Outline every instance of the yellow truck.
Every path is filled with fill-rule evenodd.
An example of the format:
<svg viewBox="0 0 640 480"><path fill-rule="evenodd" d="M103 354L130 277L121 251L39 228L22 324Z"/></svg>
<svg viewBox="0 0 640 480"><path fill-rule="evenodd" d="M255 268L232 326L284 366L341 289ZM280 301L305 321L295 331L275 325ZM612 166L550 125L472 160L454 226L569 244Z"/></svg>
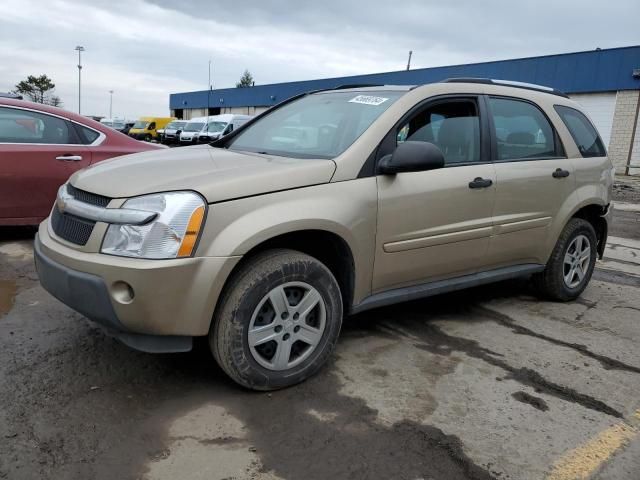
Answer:
<svg viewBox="0 0 640 480"><path fill-rule="evenodd" d="M140 117L135 123L129 131L128 135L136 139L145 141L158 140L158 130L163 129L167 124L176 119L172 117Z"/></svg>

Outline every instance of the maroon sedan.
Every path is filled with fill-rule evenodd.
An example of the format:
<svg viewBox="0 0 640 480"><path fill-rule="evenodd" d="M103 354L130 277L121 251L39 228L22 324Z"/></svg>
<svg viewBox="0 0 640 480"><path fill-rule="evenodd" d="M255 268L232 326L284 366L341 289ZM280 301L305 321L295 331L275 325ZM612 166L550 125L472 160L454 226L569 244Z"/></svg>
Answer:
<svg viewBox="0 0 640 480"><path fill-rule="evenodd" d="M7 98L0 98L0 225L35 225L48 216L59 188L75 171L106 159L126 154L155 149L162 147L136 140L85 117L50 106Z"/></svg>

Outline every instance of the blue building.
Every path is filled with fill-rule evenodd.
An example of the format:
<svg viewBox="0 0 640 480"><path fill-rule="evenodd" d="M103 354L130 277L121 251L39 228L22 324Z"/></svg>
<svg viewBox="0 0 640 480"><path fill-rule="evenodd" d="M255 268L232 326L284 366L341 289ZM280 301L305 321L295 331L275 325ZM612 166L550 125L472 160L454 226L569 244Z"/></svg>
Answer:
<svg viewBox="0 0 640 480"><path fill-rule="evenodd" d="M352 84L379 84L416 85L435 82L454 77L480 77L520 81L549 86L565 92L572 98L581 103L591 117L609 149L609 154L621 172L629 170L627 164L640 165L640 133L636 134L640 101L640 45L625 47L469 64L359 75L263 85L246 88L232 88L170 94L171 115L184 119L222 113L257 114L290 97L304 92ZM629 173L640 172L639 168L631 169Z"/></svg>

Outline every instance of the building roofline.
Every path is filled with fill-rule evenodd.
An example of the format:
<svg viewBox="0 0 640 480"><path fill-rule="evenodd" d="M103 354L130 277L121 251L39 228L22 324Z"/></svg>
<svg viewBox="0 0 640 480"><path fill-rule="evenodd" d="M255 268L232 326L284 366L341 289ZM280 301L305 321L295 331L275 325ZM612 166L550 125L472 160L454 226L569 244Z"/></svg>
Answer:
<svg viewBox="0 0 640 480"><path fill-rule="evenodd" d="M262 84L257 84L252 87L245 87L247 88L271 86L276 87L283 85L290 85L313 81L328 81L340 79L359 78L373 75L396 74L402 73L407 71L416 72L428 70L435 70L441 68L459 68L484 65L489 65L498 63L540 59L558 57L599 52L606 52L629 49L640 48L640 44L628 46L577 51L525 57L509 58L497 60L491 60L479 62L441 65L417 68L409 70L393 70L369 73L356 74L345 76L315 78L299 80L295 80L287 82L277 82ZM211 90L218 92L222 92L226 90L231 90L235 91L239 87L226 87ZM180 94L199 93L207 89L190 91L180 92Z"/></svg>
<svg viewBox="0 0 640 480"><path fill-rule="evenodd" d="M397 84L412 85L438 82L453 77L477 77L494 78L545 85L569 93L582 93L588 91L640 90L640 81L632 77L631 70L640 68L640 45L626 46L507 59L419 68L410 70L397 70L336 77L330 77L263 84L245 88L233 87L211 90L215 98L211 107L260 106L270 106L285 98L302 92L334 88L343 84L354 84L373 83L382 85ZM203 99L207 102L208 89L170 94L170 108L203 108Z"/></svg>

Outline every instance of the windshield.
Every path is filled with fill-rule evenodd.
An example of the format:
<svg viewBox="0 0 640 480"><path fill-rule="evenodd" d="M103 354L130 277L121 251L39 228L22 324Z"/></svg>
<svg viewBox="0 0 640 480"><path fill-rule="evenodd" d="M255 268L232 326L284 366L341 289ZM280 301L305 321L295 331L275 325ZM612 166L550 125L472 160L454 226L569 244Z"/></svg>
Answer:
<svg viewBox="0 0 640 480"><path fill-rule="evenodd" d="M393 103L405 92L383 91L362 93L331 91L331 92L308 95L281 107L268 114L248 127L231 142L229 149L234 150L257 152L288 157L329 159L338 156L343 152Z"/></svg>
<svg viewBox="0 0 640 480"><path fill-rule="evenodd" d="M103 119L100 123L104 125L110 127L114 127L113 122L109 121L104 121Z"/></svg>
<svg viewBox="0 0 640 480"><path fill-rule="evenodd" d="M175 122L170 122L165 128L165 130L176 130L182 127L187 123L185 122L173 121Z"/></svg>
<svg viewBox="0 0 640 480"><path fill-rule="evenodd" d="M150 122L140 120L135 122L132 128L135 129L146 129L146 128L149 123Z"/></svg>
<svg viewBox="0 0 640 480"><path fill-rule="evenodd" d="M210 132L217 133L223 131L226 126L227 126L227 122L213 121L208 123L208 131Z"/></svg>
<svg viewBox="0 0 640 480"><path fill-rule="evenodd" d="M199 132L204 127L205 123L203 122L191 122L187 123L183 130L185 132Z"/></svg>
<svg viewBox="0 0 640 480"><path fill-rule="evenodd" d="M125 125L124 123L114 122L113 123L112 127L115 129L121 129L125 127Z"/></svg>

